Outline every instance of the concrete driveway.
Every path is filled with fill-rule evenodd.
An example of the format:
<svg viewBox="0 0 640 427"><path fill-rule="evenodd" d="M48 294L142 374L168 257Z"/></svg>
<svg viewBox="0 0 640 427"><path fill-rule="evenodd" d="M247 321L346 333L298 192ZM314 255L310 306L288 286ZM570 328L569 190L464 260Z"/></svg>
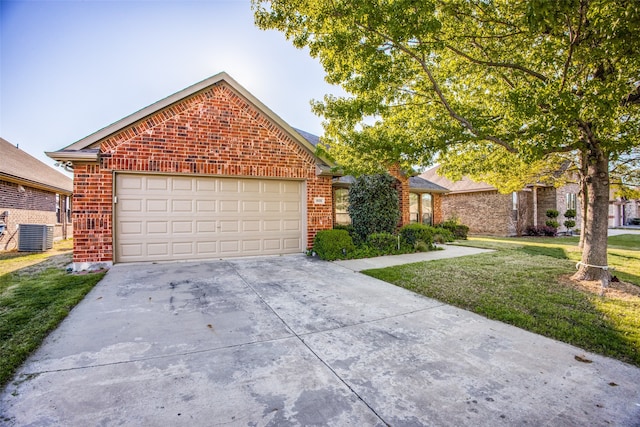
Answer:
<svg viewBox="0 0 640 427"><path fill-rule="evenodd" d="M442 425L640 426L640 369L448 306L334 264L297 256L203 262L115 266L32 357L0 396L0 423L23 426L102 426L119 425L162 426L271 425L391 426ZM576 355L593 362L577 362Z"/></svg>

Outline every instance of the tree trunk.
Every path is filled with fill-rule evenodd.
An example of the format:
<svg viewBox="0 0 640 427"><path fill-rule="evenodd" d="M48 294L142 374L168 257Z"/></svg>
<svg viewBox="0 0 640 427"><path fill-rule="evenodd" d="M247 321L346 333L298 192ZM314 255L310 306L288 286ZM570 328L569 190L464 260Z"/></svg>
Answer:
<svg viewBox="0 0 640 427"><path fill-rule="evenodd" d="M580 237L578 247L583 250L585 236L586 222L588 207L587 197L588 193L587 187L587 183L586 179L588 172L587 168L588 164L588 157L585 152L580 152L580 169L579 173L580 177L580 194L579 194L581 214L580 231Z"/></svg>
<svg viewBox="0 0 640 427"><path fill-rule="evenodd" d="M573 280L598 280L602 282L603 288L607 286L610 278L607 259L608 215L609 193L609 164L608 154L604 153L598 141L590 140L588 145L589 149L586 153L586 174L585 178L587 211L584 220L584 243L581 261L577 273L573 275Z"/></svg>

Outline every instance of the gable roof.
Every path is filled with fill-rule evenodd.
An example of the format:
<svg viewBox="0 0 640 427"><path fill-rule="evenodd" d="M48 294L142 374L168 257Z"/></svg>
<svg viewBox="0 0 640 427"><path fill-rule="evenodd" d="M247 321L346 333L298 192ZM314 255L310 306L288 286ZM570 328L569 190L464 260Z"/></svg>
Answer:
<svg viewBox="0 0 640 427"><path fill-rule="evenodd" d="M0 137L0 179L5 179L12 182L54 192L65 194L71 194L73 190L73 183L72 179L59 172Z"/></svg>
<svg viewBox="0 0 640 427"><path fill-rule="evenodd" d="M449 194L464 193L491 191L498 191L495 187L483 182L476 182L465 176L460 180L454 182L438 174L439 169L439 165L430 169L419 175L419 177L427 180L438 185L449 189Z"/></svg>
<svg viewBox="0 0 640 427"><path fill-rule="evenodd" d="M45 153L50 157L60 161L97 161L99 154L99 142L121 131L126 128L144 120L153 115L175 104L209 89L213 86L223 82L227 84L253 106L267 116L269 120L276 124L288 134L302 147L317 159L319 168L325 172L335 165L330 160L316 155L314 145L307 140L300 132L293 128L226 73L222 72L186 88L169 96L101 129L94 133L58 151Z"/></svg>
<svg viewBox="0 0 640 427"><path fill-rule="evenodd" d="M442 186L424 178L420 176L413 176L409 178L409 186L410 190L422 192L437 193L447 193L451 191L449 189Z"/></svg>

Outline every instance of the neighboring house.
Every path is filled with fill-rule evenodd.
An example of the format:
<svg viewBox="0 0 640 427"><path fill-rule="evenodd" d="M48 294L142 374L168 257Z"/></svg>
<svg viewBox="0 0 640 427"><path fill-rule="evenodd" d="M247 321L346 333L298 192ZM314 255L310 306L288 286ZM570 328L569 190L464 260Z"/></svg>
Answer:
<svg viewBox="0 0 640 427"><path fill-rule="evenodd" d="M72 236L71 213L71 198L73 187L73 180L23 151L0 137L0 250L11 250L18 247L19 237L19 224L45 224L54 226L54 240L65 239Z"/></svg>
<svg viewBox="0 0 640 427"><path fill-rule="evenodd" d="M577 196L579 189L578 184L570 183L559 188L542 185L530 185L520 191L509 194L502 194L494 187L486 183L473 181L467 177L455 182L439 175L437 165L419 176L438 185L445 187L450 191L442 196L442 214L444 219L457 218L461 223L470 227L469 233L507 236L523 234L528 226L543 226L547 220L546 211L550 209L556 209L561 215L556 219L560 224L559 231L563 232L567 229L562 224L565 219L562 215L569 209L575 209L578 216L575 220L578 228L580 223L580 210Z"/></svg>
<svg viewBox="0 0 640 427"><path fill-rule="evenodd" d="M609 213L608 217L609 221L609 227L621 227L629 225L632 225L640 219L640 199L629 199L622 197L615 196L615 190L613 187L610 191L609 206Z"/></svg>
<svg viewBox="0 0 640 427"><path fill-rule="evenodd" d="M315 148L296 131L225 73L220 73L153 104L61 150L46 154L74 168L74 269L79 270L116 262L183 260L271 254L301 253L310 245L317 231L332 228L332 162L315 155Z"/></svg>

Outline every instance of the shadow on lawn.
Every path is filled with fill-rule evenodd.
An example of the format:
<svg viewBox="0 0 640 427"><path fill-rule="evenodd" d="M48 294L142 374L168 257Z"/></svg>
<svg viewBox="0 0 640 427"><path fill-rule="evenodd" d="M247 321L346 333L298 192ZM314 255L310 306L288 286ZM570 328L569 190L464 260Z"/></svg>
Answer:
<svg viewBox="0 0 640 427"><path fill-rule="evenodd" d="M564 249L552 247L532 246L526 245L519 250L529 255L536 256L547 256L552 257L558 259L569 259Z"/></svg>

